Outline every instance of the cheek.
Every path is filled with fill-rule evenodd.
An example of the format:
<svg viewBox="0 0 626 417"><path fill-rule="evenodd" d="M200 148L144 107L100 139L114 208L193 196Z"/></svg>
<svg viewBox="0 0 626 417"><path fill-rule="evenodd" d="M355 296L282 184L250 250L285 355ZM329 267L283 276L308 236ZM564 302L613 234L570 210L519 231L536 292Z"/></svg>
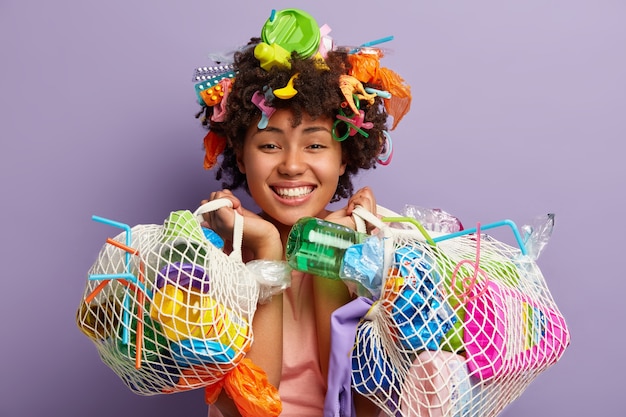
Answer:
<svg viewBox="0 0 626 417"><path fill-rule="evenodd" d="M346 163L343 158L341 153L340 151L333 163L334 166L339 177L345 173L347 164Z"/></svg>
<svg viewBox="0 0 626 417"><path fill-rule="evenodd" d="M331 183L338 183L339 179L345 172L345 165L339 159L334 161L327 161L323 169L318 172L326 182Z"/></svg>
<svg viewBox="0 0 626 417"><path fill-rule="evenodd" d="M249 158L243 160L243 165L244 170L240 169L245 175L248 188L252 194L256 194L264 189L267 178L271 175L272 169L269 163L261 159Z"/></svg>
<svg viewBox="0 0 626 417"><path fill-rule="evenodd" d="M238 159L238 166L241 172L245 174L249 177L251 176L254 177L263 169L262 159L254 156L253 152L244 152L243 156Z"/></svg>
<svg viewBox="0 0 626 417"><path fill-rule="evenodd" d="M339 169L339 176L343 175L345 173L347 164L343 162L342 162Z"/></svg>

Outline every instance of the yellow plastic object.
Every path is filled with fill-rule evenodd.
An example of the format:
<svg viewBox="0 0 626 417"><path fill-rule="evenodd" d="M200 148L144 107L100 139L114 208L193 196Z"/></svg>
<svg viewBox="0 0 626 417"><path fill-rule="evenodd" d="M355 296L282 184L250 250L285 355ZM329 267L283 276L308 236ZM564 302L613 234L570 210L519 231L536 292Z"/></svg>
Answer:
<svg viewBox="0 0 626 417"><path fill-rule="evenodd" d="M268 71L273 67L277 65L282 67L291 68L290 59L290 53L278 44L268 44L264 42L261 42L255 46L254 53L255 57L260 61L260 65L264 70Z"/></svg>
<svg viewBox="0 0 626 417"><path fill-rule="evenodd" d="M247 321L213 299L209 296L200 292L194 288L189 289L175 285L167 284L155 292L149 316L162 324L164 334L170 340L179 341L191 338L198 338L219 340L222 344L234 348L241 348L248 342L249 325Z"/></svg>
<svg viewBox="0 0 626 417"><path fill-rule="evenodd" d="M295 73L290 79L285 87L278 89L274 90L273 92L275 96L281 99L289 99L296 95L297 94L297 90L293 87L294 80L298 77L299 74Z"/></svg>
<svg viewBox="0 0 626 417"><path fill-rule="evenodd" d="M235 346L239 348L243 347L248 339L249 326L246 320L238 316L233 312L221 304L217 303L213 298L204 295L203 300L203 308L205 312L202 318L201 331L205 338L216 338L222 343L228 346Z"/></svg>
<svg viewBox="0 0 626 417"><path fill-rule="evenodd" d="M193 336L192 329L198 321L200 316L200 306L199 293L192 291L184 291L175 285L165 285L154 293L153 304L150 310L150 317L162 323L165 336L170 340L179 341Z"/></svg>

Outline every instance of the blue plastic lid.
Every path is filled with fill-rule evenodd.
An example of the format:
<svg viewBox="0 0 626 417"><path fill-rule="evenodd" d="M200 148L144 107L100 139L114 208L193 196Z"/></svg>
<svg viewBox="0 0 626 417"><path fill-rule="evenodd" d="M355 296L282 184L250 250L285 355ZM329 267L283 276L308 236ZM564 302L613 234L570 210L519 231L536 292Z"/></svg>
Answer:
<svg viewBox="0 0 626 417"><path fill-rule="evenodd" d="M202 230L207 240L219 249L222 249L224 245L223 239L215 232L211 229L203 227L202 226Z"/></svg>

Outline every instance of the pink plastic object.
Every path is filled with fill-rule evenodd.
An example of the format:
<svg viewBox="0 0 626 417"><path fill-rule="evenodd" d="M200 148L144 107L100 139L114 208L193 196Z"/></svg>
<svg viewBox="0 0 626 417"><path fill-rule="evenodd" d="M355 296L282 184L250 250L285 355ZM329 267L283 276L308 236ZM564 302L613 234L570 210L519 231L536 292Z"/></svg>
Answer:
<svg viewBox="0 0 626 417"><path fill-rule="evenodd" d="M269 119L276 110L274 107L268 106L266 100L265 95L258 91L256 91L253 95L251 99L252 103L256 105L262 113L262 117L257 126L260 129L264 129L268 125Z"/></svg>
<svg viewBox="0 0 626 417"><path fill-rule="evenodd" d="M420 353L409 369L402 390L400 406L403 416L413 415L427 417L436 417L468 415L473 401L477 401L481 391L472 385L465 362L465 357L446 351L425 351Z"/></svg>
<svg viewBox="0 0 626 417"><path fill-rule="evenodd" d="M466 349L468 370L483 379L522 372L528 370L545 368L559 359L569 343L569 335L564 318L557 310L544 305L540 305L515 289L501 286L492 281L488 281L486 291L478 297L472 297L466 305L466 317L464 339Z"/></svg>

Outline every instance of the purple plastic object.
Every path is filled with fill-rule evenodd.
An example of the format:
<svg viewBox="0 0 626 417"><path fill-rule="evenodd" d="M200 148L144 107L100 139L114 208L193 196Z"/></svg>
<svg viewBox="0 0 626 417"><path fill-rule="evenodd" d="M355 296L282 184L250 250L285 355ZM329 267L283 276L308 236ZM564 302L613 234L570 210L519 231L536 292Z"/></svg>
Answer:
<svg viewBox="0 0 626 417"><path fill-rule="evenodd" d="M372 306L373 301L364 297L359 297L334 311L331 317L331 355L329 361L328 387L324 407L324 417L355 417L355 413L352 396L351 381L352 364L350 359L352 350L354 346L358 324Z"/></svg>
<svg viewBox="0 0 626 417"><path fill-rule="evenodd" d="M159 273L156 279L156 287L161 288L165 285L166 280L179 285L179 286L188 288L191 287L198 289L204 293L208 292L210 287L209 282L209 278L204 269L197 265L190 263L186 263L175 262L175 263L166 265Z"/></svg>

